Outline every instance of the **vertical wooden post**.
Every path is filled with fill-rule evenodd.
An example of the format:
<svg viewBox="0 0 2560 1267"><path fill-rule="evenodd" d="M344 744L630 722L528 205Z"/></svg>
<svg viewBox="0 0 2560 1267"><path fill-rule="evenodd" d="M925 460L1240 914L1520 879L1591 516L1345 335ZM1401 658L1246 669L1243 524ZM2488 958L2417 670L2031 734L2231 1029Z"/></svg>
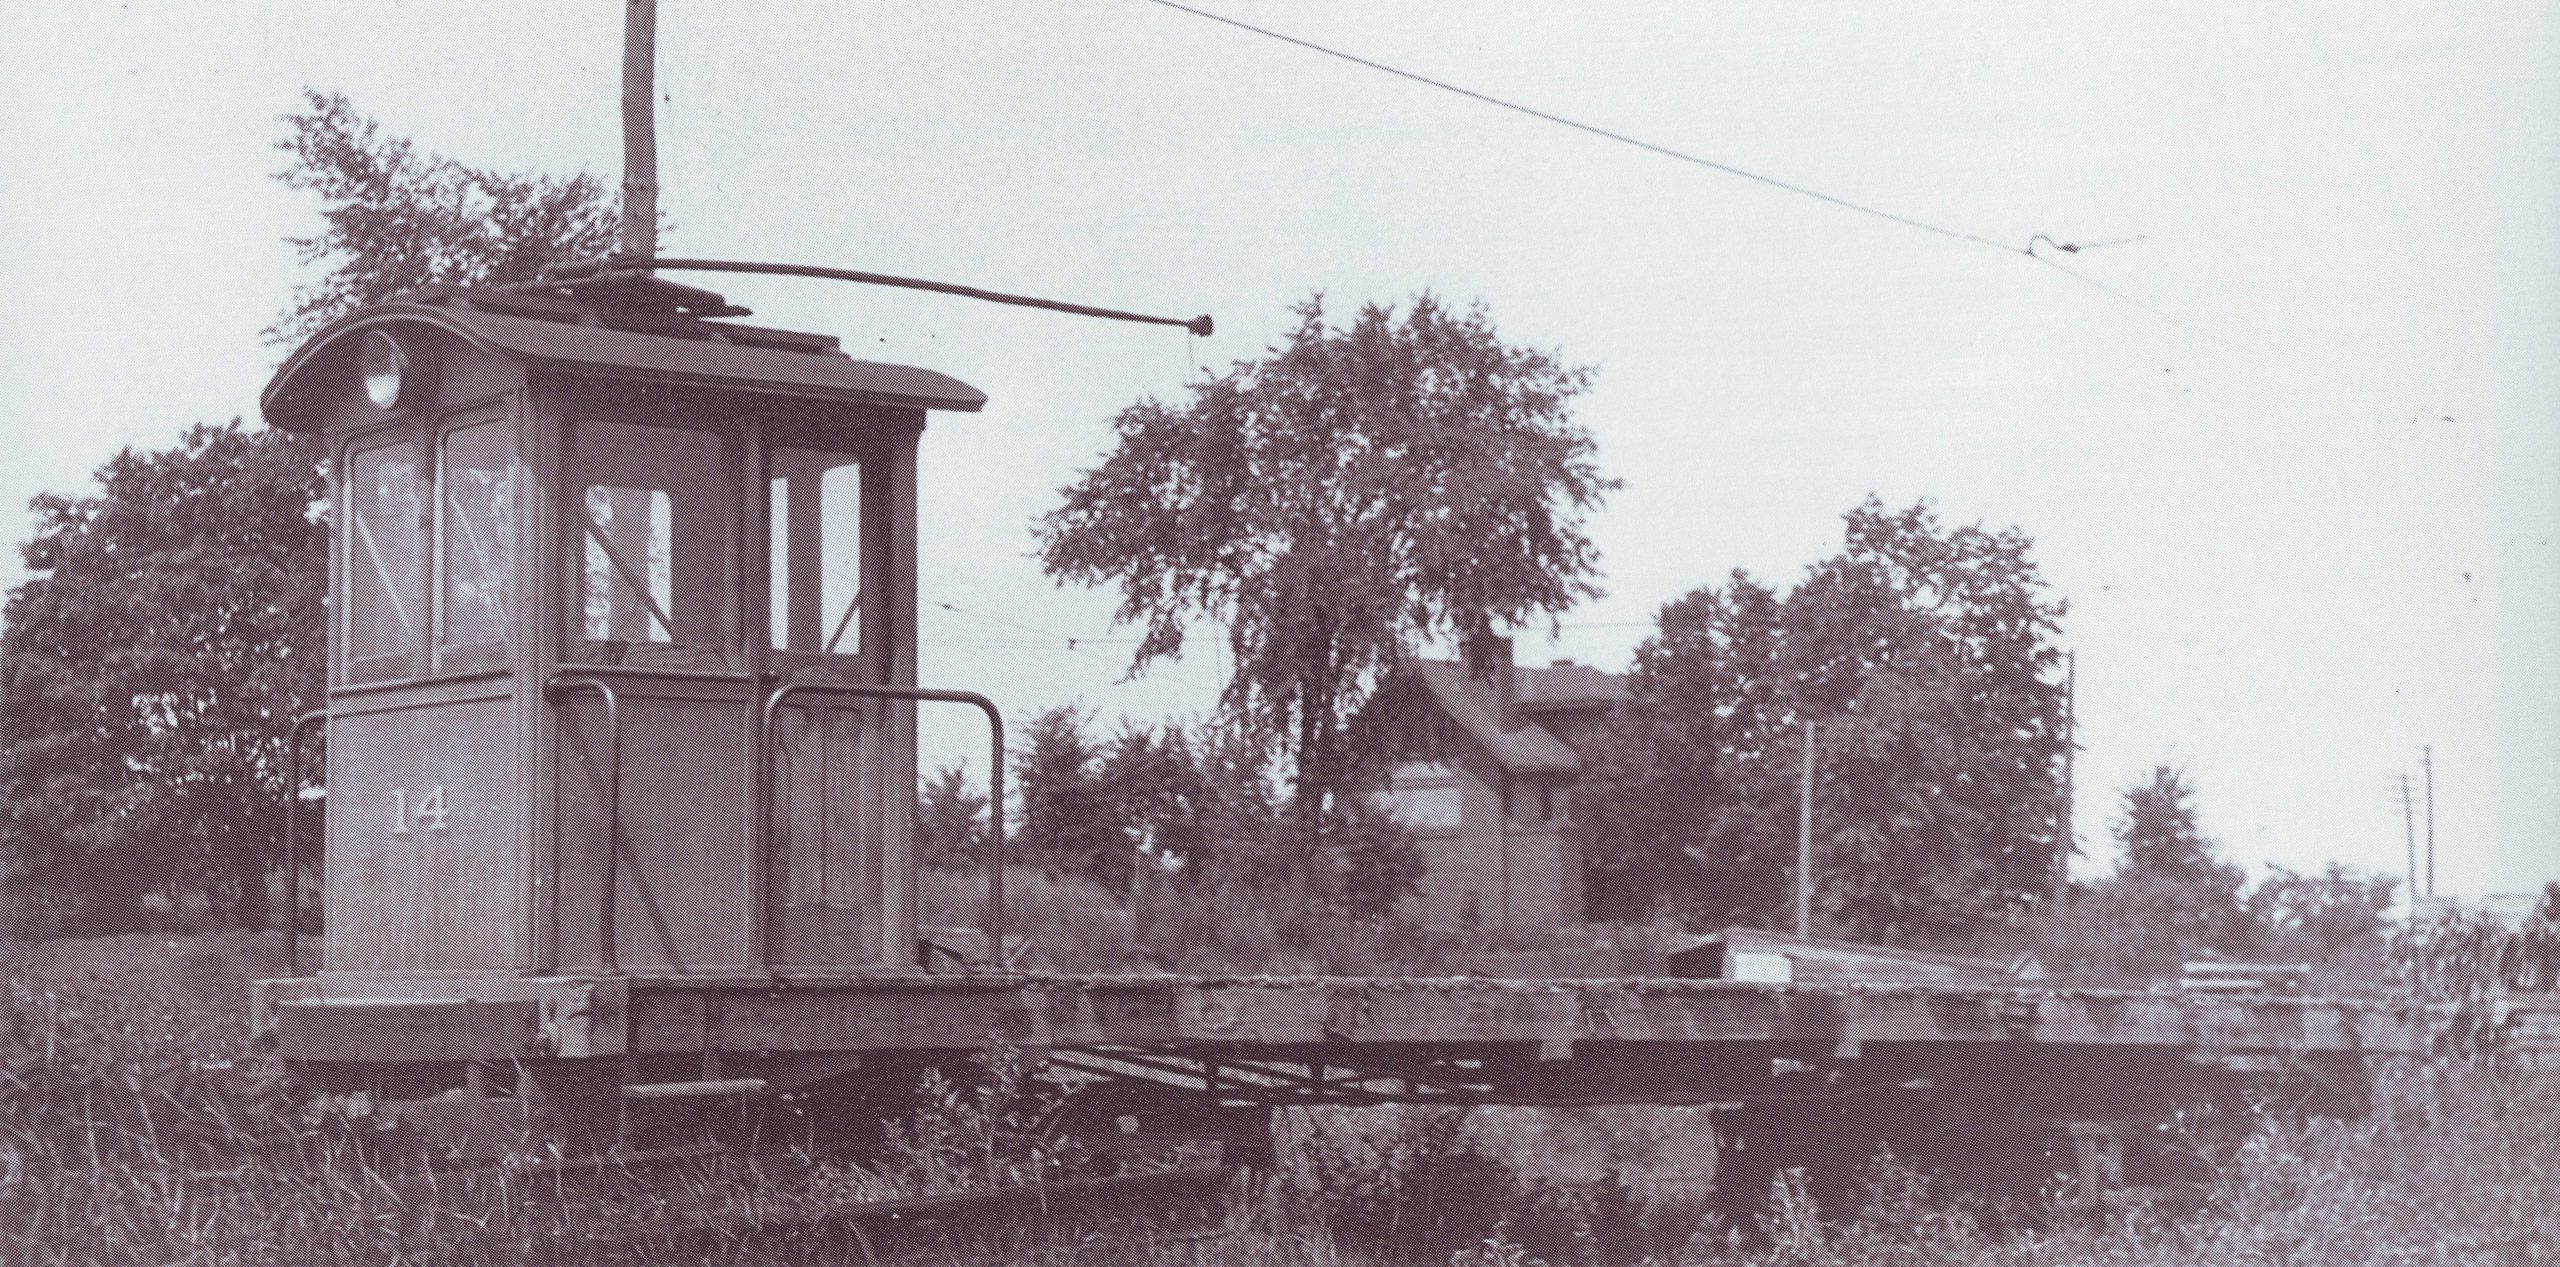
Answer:
<svg viewBox="0 0 2560 1267"><path fill-rule="evenodd" d="M2418 902L2420 897L2416 839L2414 820L2415 802L2408 775L2399 775L2399 789L2404 819L2404 831L2406 843L2410 910L2409 921L2413 928L2418 921Z"/></svg>
<svg viewBox="0 0 2560 1267"><path fill-rule="evenodd" d="M2425 818L2425 894L2430 897L2435 896L2435 824L2433 784L2432 745L2422 746L2422 763L2424 771Z"/></svg>
<svg viewBox="0 0 2560 1267"><path fill-rule="evenodd" d="M1816 733L1814 723L1808 719L1804 725L1804 747L1800 787L1799 832L1796 865L1796 894L1794 930L1798 937L1809 937L1814 882L1812 835L1814 778L1816 757Z"/></svg>
<svg viewBox="0 0 2560 1267"><path fill-rule="evenodd" d="M2074 761L2076 752L2076 652L2066 652L2066 674L2063 727L2065 743L2062 775L2061 816L2050 880L2050 899L2057 906L2067 898L2069 858L2076 844Z"/></svg>
<svg viewBox="0 0 2560 1267"><path fill-rule="evenodd" d="M656 0L627 0L622 87L624 159L620 245L622 253L647 257L656 255L657 199L658 190L654 120L654 61Z"/></svg>

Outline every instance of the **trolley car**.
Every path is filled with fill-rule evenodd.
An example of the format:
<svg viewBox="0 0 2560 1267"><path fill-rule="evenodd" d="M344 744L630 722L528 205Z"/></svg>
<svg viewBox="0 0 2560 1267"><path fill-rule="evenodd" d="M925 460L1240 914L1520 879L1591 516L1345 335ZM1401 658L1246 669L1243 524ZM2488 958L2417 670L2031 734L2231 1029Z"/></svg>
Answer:
<svg viewBox="0 0 2560 1267"><path fill-rule="evenodd" d="M917 451L930 412L979 410L981 393L932 370L850 360L830 337L751 327L718 294L608 268L576 281L507 290L433 289L361 311L316 334L281 367L261 401L270 424L327 438L334 485L325 822L326 917L316 972L258 983L257 1028L307 1078L386 1094L457 1150L491 1152L540 1137L588 1148L632 1146L639 1113L845 1088L856 1105L878 1081L1008 1042L1127 1093L1151 1115L1252 1148L1271 1106L1308 1103L1717 1104L1750 1169L1885 1137L1967 1142L2042 1131L2068 1134L2093 1185L2113 1176L2124 1124L2247 1078L2282 1075L2351 1099L2369 1056L2421 1050L2428 1018L2407 1008L2275 994L2130 994L2003 985L1813 985L1666 979L1550 980L1064 976L1011 971L999 955L930 955L919 938L911 829L917 707L992 703L916 683ZM991 926L974 944L1001 949L1001 858L989 870Z"/></svg>

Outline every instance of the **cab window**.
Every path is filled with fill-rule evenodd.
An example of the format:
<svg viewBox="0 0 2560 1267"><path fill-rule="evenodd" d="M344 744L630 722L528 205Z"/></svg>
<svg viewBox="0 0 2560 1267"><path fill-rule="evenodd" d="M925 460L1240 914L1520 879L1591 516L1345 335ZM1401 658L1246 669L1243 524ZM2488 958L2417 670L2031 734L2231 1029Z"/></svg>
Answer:
<svg viewBox="0 0 2560 1267"><path fill-rule="evenodd" d="M716 432L686 427L590 421L575 426L571 443L574 477L566 510L573 547L565 553L572 606L573 654L593 662L723 669L739 667L734 607L733 526L737 519L728 446Z"/></svg>
<svg viewBox="0 0 2560 1267"><path fill-rule="evenodd" d="M442 438L437 476L438 665L446 670L502 662L507 637L516 512L506 425L493 420L449 430Z"/></svg>
<svg viewBox="0 0 2560 1267"><path fill-rule="evenodd" d="M772 449L768 470L770 645L777 650L854 656L862 651L862 467L853 454L783 445Z"/></svg>
<svg viewBox="0 0 2560 1267"><path fill-rule="evenodd" d="M422 639L427 597L424 581L424 510L417 447L406 438L351 449L346 463L345 504L348 523L341 565L345 591L343 679L350 682L380 681L414 673L414 654Z"/></svg>

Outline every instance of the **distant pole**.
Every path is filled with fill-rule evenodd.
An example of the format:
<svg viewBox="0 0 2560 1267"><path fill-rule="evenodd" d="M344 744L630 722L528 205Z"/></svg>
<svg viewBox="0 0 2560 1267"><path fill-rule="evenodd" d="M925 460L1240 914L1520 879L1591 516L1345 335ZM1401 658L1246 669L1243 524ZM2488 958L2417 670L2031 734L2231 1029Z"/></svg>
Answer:
<svg viewBox="0 0 2560 1267"><path fill-rule="evenodd" d="M2400 798L2403 810L2410 898L2410 921L2414 925L2417 919L2418 886L2419 878L2414 814L2415 800L2408 776L2404 773L2399 776Z"/></svg>
<svg viewBox="0 0 2560 1267"><path fill-rule="evenodd" d="M2432 746L2422 746L2422 765L2424 770L2425 822L2425 893L2430 898L2436 895L2435 872L2436 854Z"/></svg>
<svg viewBox="0 0 2560 1267"><path fill-rule="evenodd" d="M2051 879L2051 901L2058 906L2068 896L2068 874L2069 858L2076 844L2074 759L2076 751L2076 651L2066 653L2065 713L2063 723L2065 742L2062 777L2062 819L2057 841Z"/></svg>
<svg viewBox="0 0 2560 1267"><path fill-rule="evenodd" d="M658 188L654 118L654 57L657 0L627 0L622 87L624 168L620 248L626 255L655 256Z"/></svg>
<svg viewBox="0 0 2560 1267"><path fill-rule="evenodd" d="M1800 786L1799 831L1796 866L1796 894L1794 930L1799 937L1809 937L1814 883L1812 835L1814 781L1816 757L1816 735L1814 723L1809 720L1804 723L1804 746Z"/></svg>

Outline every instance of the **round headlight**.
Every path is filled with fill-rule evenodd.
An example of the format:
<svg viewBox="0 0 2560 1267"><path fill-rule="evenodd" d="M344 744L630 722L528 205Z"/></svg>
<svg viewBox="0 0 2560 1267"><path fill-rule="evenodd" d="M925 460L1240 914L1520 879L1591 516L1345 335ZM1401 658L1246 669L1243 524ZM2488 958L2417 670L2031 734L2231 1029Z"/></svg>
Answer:
<svg viewBox="0 0 2560 1267"><path fill-rule="evenodd" d="M410 365L410 357L399 341L386 331L375 330L365 335L360 345L359 356L360 373L367 397L376 407L387 410L401 403Z"/></svg>

